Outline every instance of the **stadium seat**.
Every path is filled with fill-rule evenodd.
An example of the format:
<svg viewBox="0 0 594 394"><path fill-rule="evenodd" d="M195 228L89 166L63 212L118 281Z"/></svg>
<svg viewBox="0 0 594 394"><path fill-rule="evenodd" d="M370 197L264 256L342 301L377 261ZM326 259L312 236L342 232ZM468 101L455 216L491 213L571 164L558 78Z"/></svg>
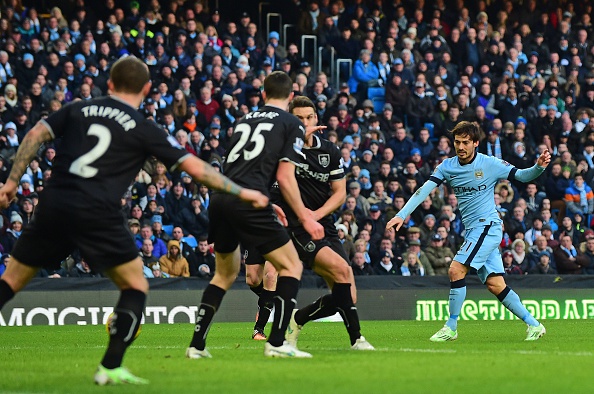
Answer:
<svg viewBox="0 0 594 394"><path fill-rule="evenodd" d="M371 100L376 97L380 97L385 99L385 88L383 87L371 87L369 88L368 89L368 98Z"/></svg>
<svg viewBox="0 0 594 394"><path fill-rule="evenodd" d="M171 237L172 235L173 227L175 226L171 225L163 225L162 228L165 233Z"/></svg>
<svg viewBox="0 0 594 394"><path fill-rule="evenodd" d="M385 103L385 98L383 97L375 97L371 99L374 105L374 112L377 114L381 114L383 111L383 107Z"/></svg>
<svg viewBox="0 0 594 394"><path fill-rule="evenodd" d="M181 241L187 243L190 247L195 248L198 246L197 239L194 237L183 237Z"/></svg>

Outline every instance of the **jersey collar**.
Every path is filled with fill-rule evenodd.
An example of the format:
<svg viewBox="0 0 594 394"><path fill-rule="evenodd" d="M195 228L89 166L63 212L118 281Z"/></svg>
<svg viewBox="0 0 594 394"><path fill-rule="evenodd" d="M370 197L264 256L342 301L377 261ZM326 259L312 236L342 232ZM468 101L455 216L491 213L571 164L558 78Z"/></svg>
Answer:
<svg viewBox="0 0 594 394"><path fill-rule="evenodd" d="M110 95L109 97L126 105L130 107L136 109L134 110L138 110L138 107L135 107L127 102L121 98L115 95Z"/></svg>
<svg viewBox="0 0 594 394"><path fill-rule="evenodd" d="M460 166L464 166L472 164L474 162L478 155L478 153L476 150L474 156L471 161L465 164L460 163L459 158L458 159L459 164Z"/></svg>
<svg viewBox="0 0 594 394"><path fill-rule="evenodd" d="M311 147L305 146L304 144L303 149L316 149L321 147L321 141L319 137L314 134L312 137L314 140L314 142Z"/></svg>

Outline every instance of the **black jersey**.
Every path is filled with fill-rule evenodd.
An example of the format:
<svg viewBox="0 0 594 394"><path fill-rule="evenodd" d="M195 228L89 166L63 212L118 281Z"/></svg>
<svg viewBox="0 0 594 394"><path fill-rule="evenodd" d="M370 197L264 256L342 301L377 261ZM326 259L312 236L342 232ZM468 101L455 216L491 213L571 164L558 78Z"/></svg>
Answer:
<svg viewBox="0 0 594 394"><path fill-rule="evenodd" d="M108 209L119 209L121 198L147 158L154 155L172 171L187 157L188 153L171 137L153 122L144 118L135 108L115 97L104 97L85 101L80 101L67 105L43 121L54 137L63 137L52 168L52 176L43 193L58 194L65 205L85 209L99 208Z"/></svg>
<svg viewBox="0 0 594 394"><path fill-rule="evenodd" d="M257 190L269 196L269 190L276 177L276 172L279 161L289 161L298 165L304 158L302 151L305 130L303 125L297 117L276 107L266 105L257 111L247 114L238 121L234 129L224 166L225 175L241 186Z"/></svg>
<svg viewBox="0 0 594 394"><path fill-rule="evenodd" d="M338 147L331 142L314 135L312 147L304 146L302 151L306 158L300 162L296 169L296 176L301 195L302 200L306 208L315 211L324 205L332 194L331 182L342 180L345 176L340 153ZM287 217L290 227L299 226L299 222L293 211L284 202L282 205Z"/></svg>

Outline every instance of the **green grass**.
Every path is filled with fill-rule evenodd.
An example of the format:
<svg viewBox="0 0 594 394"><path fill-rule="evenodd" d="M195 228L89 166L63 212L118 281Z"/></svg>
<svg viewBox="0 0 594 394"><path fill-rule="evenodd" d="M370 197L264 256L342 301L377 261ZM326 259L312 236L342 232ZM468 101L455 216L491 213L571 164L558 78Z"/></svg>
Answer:
<svg viewBox="0 0 594 394"><path fill-rule="evenodd" d="M442 326L440 322L386 321L368 321L362 323L364 336L377 348L377 352L357 352L349 349L348 337L341 323L309 323L301 333L299 347L314 354L314 359L267 359L263 357L263 343L250 340L252 323L214 323L207 342L214 359L188 360L183 357L193 331L190 324L166 325L144 325L142 334L127 353L124 364L134 373L151 381L149 386L96 387L92 382L93 373L104 352L107 336L104 329L95 326L27 327L0 327L0 393L248 393L557 393L591 393L594 362L594 321L545 321L548 333L543 339L530 343L524 342L525 326L517 321L461 322L458 341L436 345L427 339Z"/></svg>

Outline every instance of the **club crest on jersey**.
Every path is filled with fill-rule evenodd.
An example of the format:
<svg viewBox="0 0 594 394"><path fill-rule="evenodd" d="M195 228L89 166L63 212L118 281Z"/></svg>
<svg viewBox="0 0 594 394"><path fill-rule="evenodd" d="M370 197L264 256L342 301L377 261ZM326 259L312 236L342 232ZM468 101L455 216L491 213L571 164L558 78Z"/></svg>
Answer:
<svg viewBox="0 0 594 394"><path fill-rule="evenodd" d="M330 163L330 155L328 154L319 154L318 157L319 164L323 166L324 167L328 167L328 166Z"/></svg>
<svg viewBox="0 0 594 394"><path fill-rule="evenodd" d="M476 169L474 174L476 179L483 179L484 175L484 173L482 169L478 169L477 171Z"/></svg>

